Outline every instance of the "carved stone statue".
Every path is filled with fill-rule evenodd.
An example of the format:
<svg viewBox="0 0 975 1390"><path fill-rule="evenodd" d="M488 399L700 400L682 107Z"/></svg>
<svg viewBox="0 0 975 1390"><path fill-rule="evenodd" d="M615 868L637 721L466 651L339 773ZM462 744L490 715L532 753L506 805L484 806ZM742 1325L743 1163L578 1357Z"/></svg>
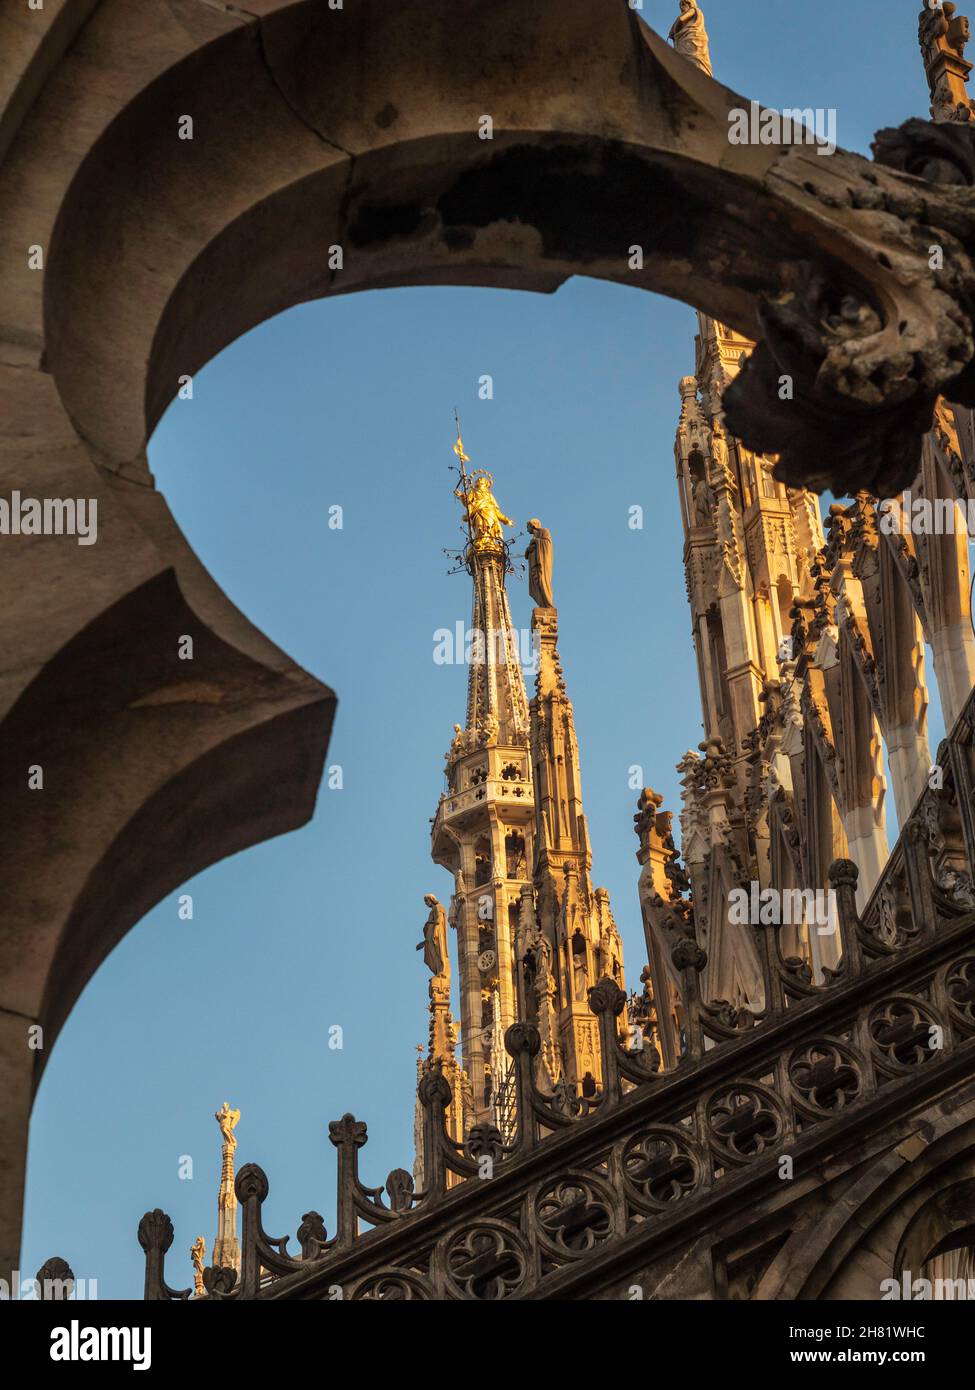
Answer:
<svg viewBox="0 0 975 1390"><path fill-rule="evenodd" d="M194 1291L197 1297L202 1297L205 1291L203 1280L203 1271L206 1252L205 1238L199 1235L191 1247L190 1251L194 1272Z"/></svg>
<svg viewBox="0 0 975 1390"><path fill-rule="evenodd" d="M463 503L475 550L500 550L504 544L503 525L511 526L515 523L502 512L492 492L493 478L490 474L480 474L468 483L466 494L463 488L455 490L455 495Z"/></svg>
<svg viewBox="0 0 975 1390"><path fill-rule="evenodd" d="M708 525L713 521L714 503L714 498L710 487L704 478L698 478L693 481L692 488L693 520L695 525Z"/></svg>
<svg viewBox="0 0 975 1390"><path fill-rule="evenodd" d="M532 519L527 522L527 529L532 534L532 539L524 554L528 564L529 584L529 593L538 607L551 608L555 606L552 591L552 542L549 530L543 527L538 519Z"/></svg>
<svg viewBox="0 0 975 1390"><path fill-rule="evenodd" d="M970 20L965 16L956 16L957 5L945 0L942 9L949 22L947 38L948 45L960 58L964 58L966 45L971 41Z"/></svg>
<svg viewBox="0 0 975 1390"><path fill-rule="evenodd" d="M479 730L478 745L484 747L492 746L497 743L499 732L499 721L497 715L489 711L482 716L479 722Z"/></svg>
<svg viewBox="0 0 975 1390"><path fill-rule="evenodd" d="M423 928L423 939L415 948L424 952L424 962L435 978L444 974L447 958L446 912L434 894L426 894L423 899L429 908L429 913Z"/></svg>
<svg viewBox="0 0 975 1390"><path fill-rule="evenodd" d="M719 419L715 419L712 424L712 457L714 461L715 473L717 477L727 474L730 468L729 452L725 427Z"/></svg>
<svg viewBox="0 0 975 1390"><path fill-rule="evenodd" d="M233 1132L240 1118L240 1110L231 1110L228 1102L224 1101L220 1110L214 1113L222 1134L225 1144L234 1150L238 1144Z"/></svg>
<svg viewBox="0 0 975 1390"><path fill-rule="evenodd" d="M516 961L522 961L532 942L535 930L535 917L534 894L530 885L522 886L518 907L518 916L515 937L515 955Z"/></svg>
<svg viewBox="0 0 975 1390"><path fill-rule="evenodd" d="M966 45L970 39L970 28L968 18L956 15L957 5L950 0L944 0L943 4L932 8L926 6L919 15L919 38L925 58L929 59L935 56L934 50L950 51L963 59Z"/></svg>
<svg viewBox="0 0 975 1390"><path fill-rule="evenodd" d="M705 72L708 76L712 76L708 36L706 31L704 15L695 0L680 0L680 14L673 24L668 36L676 50Z"/></svg>
<svg viewBox="0 0 975 1390"><path fill-rule="evenodd" d="M453 725L454 734L451 744L445 756L445 774L449 777L451 768L454 762L464 755L468 750L468 741L466 732L459 723Z"/></svg>
<svg viewBox="0 0 975 1390"><path fill-rule="evenodd" d="M622 947L618 932L614 927L606 926L602 932L599 943L600 961L600 968L603 975L608 976L618 981L621 977L622 969L621 959Z"/></svg>
<svg viewBox="0 0 975 1390"><path fill-rule="evenodd" d="M970 66L964 55L971 36L970 25L967 17L957 15L957 5L949 0L940 5L926 5L919 15L918 35L931 95L931 115L938 122L971 121L975 115L975 107L968 96L966 86Z"/></svg>
<svg viewBox="0 0 975 1390"><path fill-rule="evenodd" d="M581 933L577 930L571 939L571 956L574 984L574 996L577 1001L583 1002L587 1000L588 977L588 964L585 946Z"/></svg>

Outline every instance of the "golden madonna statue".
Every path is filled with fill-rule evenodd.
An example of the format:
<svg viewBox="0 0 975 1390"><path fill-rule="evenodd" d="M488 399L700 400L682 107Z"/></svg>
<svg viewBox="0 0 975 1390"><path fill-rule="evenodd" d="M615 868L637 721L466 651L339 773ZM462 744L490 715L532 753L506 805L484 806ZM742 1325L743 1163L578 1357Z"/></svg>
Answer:
<svg viewBox="0 0 975 1390"><path fill-rule="evenodd" d="M516 524L504 514L492 492L493 476L483 472L472 477L464 487L455 490L455 495L465 507L465 518L469 526L475 550L500 550L504 544L503 526Z"/></svg>

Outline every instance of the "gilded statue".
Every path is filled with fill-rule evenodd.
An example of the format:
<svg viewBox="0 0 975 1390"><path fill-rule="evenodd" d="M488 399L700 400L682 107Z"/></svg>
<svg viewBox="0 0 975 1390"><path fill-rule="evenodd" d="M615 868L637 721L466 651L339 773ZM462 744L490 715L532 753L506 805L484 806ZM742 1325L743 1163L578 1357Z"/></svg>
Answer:
<svg viewBox="0 0 975 1390"><path fill-rule="evenodd" d="M233 1132L240 1118L240 1109L231 1110L228 1102L224 1101L221 1109L214 1113L226 1145L233 1149L237 1147L237 1141Z"/></svg>
<svg viewBox="0 0 975 1390"><path fill-rule="evenodd" d="M467 483L467 488L455 489L455 496L464 504L466 520L469 526L475 550L500 550L504 543L503 525L511 526L516 523L503 513L492 492L493 478L490 474L479 474Z"/></svg>
<svg viewBox="0 0 975 1390"><path fill-rule="evenodd" d="M712 76L708 36L706 31L704 15L695 0L680 0L680 14L673 24L668 36L677 51L687 58L709 76Z"/></svg>
<svg viewBox="0 0 975 1390"><path fill-rule="evenodd" d="M543 527L537 517L527 521L527 527L532 539L525 553L528 569L529 594L539 608L555 608L552 590L552 562L553 548L549 530Z"/></svg>

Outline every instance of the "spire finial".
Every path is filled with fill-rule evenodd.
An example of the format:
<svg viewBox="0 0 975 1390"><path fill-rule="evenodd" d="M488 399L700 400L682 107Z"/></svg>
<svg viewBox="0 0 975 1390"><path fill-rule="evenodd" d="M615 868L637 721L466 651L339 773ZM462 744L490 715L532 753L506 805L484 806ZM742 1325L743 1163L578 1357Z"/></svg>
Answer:
<svg viewBox="0 0 975 1390"><path fill-rule="evenodd" d="M213 1266L240 1270L240 1252L236 1229L237 1200L234 1185L234 1158L237 1142L234 1131L240 1119L240 1109L231 1109L226 1099L214 1116L223 1135L221 1176L218 1198L218 1230L213 1249Z"/></svg>
<svg viewBox="0 0 975 1390"><path fill-rule="evenodd" d="M459 477L460 485L454 494L464 505L464 520L467 530L469 547L473 546L473 534L468 503L469 491L469 479L464 465L471 460L464 450L459 413L455 406L454 411L457 438L452 450L458 461L455 466Z"/></svg>
<svg viewBox="0 0 975 1390"><path fill-rule="evenodd" d="M458 458L461 471L463 471L463 465L470 460L464 451L461 431L461 427L458 410L455 406L454 412L457 435L456 442L453 447L453 451Z"/></svg>

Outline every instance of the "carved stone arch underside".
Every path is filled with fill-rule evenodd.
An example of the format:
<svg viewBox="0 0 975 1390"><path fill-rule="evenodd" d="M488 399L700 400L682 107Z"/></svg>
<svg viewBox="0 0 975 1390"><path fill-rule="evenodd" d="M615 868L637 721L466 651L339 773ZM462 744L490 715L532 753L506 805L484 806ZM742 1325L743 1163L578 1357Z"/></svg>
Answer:
<svg viewBox="0 0 975 1390"><path fill-rule="evenodd" d="M969 1100L955 1110L948 1098L913 1123L909 1136L866 1161L833 1203L817 1213L815 1221L799 1221L789 1240L781 1247L752 1293L754 1300L781 1299L876 1300L882 1297L881 1281L900 1278L906 1269L915 1275L951 1233L975 1222L975 1101Z"/></svg>
<svg viewBox="0 0 975 1390"><path fill-rule="evenodd" d="M975 1151L964 1159L946 1180L927 1196L907 1224L899 1242L894 1262L893 1277L900 1279L906 1274L918 1276L932 1257L953 1251L961 1246L975 1246Z"/></svg>

